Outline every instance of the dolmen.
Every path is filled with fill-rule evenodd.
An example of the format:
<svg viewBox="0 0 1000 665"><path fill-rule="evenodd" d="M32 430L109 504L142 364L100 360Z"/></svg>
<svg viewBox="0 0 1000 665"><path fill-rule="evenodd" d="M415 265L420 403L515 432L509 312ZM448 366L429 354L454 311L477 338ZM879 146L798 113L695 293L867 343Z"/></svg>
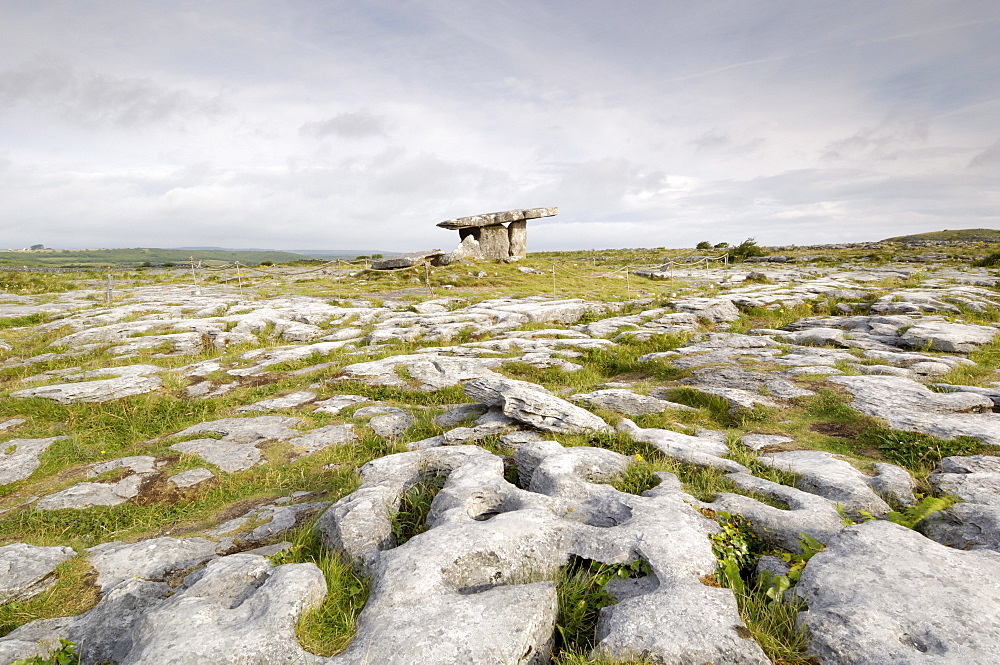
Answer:
<svg viewBox="0 0 1000 665"><path fill-rule="evenodd" d="M490 213L458 218L441 222L436 225L446 229L459 231L460 243L457 249L451 255L453 259L474 258L505 260L524 258L527 252L527 220L558 215L558 207L547 207Z"/></svg>

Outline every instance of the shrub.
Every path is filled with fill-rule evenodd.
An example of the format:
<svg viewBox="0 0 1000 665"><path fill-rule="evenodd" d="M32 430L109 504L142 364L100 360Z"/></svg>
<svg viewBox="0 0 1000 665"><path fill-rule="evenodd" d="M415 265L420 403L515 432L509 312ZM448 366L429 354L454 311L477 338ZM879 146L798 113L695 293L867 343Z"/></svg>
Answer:
<svg viewBox="0 0 1000 665"><path fill-rule="evenodd" d="M757 245L754 238L748 238L739 245L730 249L729 253L735 262L742 262L751 257L767 256L767 250Z"/></svg>
<svg viewBox="0 0 1000 665"><path fill-rule="evenodd" d="M975 267L995 267L1000 266L1000 251L990 254L977 260L971 264Z"/></svg>
<svg viewBox="0 0 1000 665"><path fill-rule="evenodd" d="M701 250L709 250L713 248L713 245L708 241L701 241L696 245L696 249Z"/></svg>

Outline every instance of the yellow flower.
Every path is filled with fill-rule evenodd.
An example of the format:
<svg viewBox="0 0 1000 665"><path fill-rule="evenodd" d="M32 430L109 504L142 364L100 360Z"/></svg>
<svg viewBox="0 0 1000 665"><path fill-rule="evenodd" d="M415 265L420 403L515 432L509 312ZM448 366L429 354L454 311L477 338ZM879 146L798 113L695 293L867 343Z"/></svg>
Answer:
<svg viewBox="0 0 1000 665"><path fill-rule="evenodd" d="M640 462L643 461L643 457L639 454L635 454L635 459Z"/></svg>

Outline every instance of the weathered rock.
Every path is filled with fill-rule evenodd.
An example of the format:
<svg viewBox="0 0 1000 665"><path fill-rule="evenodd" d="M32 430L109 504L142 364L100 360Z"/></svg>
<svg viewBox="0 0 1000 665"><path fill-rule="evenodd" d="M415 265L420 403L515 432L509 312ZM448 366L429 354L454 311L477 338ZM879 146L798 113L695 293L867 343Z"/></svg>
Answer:
<svg viewBox="0 0 1000 665"><path fill-rule="evenodd" d="M317 394L311 391L298 391L279 397L262 400L253 404L237 408L236 412L268 411L281 409L294 408L310 402L316 398Z"/></svg>
<svg viewBox="0 0 1000 665"><path fill-rule="evenodd" d="M878 517L886 515L890 510L889 505L873 491L870 485L872 478L853 467L849 462L835 457L832 453L812 450L766 453L757 459L765 465L791 472L800 476L795 487L824 497L841 505L849 515L860 516L865 513Z"/></svg>
<svg viewBox="0 0 1000 665"><path fill-rule="evenodd" d="M633 416L656 413L660 413L670 408L676 408L689 409L689 407L649 396L638 394L626 389L606 389L587 393L571 394L570 399L584 402L592 407L602 408Z"/></svg>
<svg viewBox="0 0 1000 665"><path fill-rule="evenodd" d="M1000 414L992 413L993 401L988 397L972 393L934 393L921 384L907 378L888 376L843 376L830 378L830 381L846 386L855 397L851 406L860 412L881 418L895 429L921 432L945 439L950 439L962 435L975 437L990 445L1000 445Z"/></svg>
<svg viewBox="0 0 1000 665"><path fill-rule="evenodd" d="M937 542L962 549L989 549L1000 551L1000 457L978 455L965 457L945 457L937 470L928 479L938 489L958 497L962 501L940 512L932 514L918 525L921 531Z"/></svg>
<svg viewBox="0 0 1000 665"><path fill-rule="evenodd" d="M68 439L67 435L38 439L15 439L0 443L0 485L7 484L27 478L40 466L39 457L53 442Z"/></svg>
<svg viewBox="0 0 1000 665"><path fill-rule="evenodd" d="M332 415L336 415L346 408L363 403L370 402L371 398L357 395L346 395L336 395L327 399L314 402L317 407L315 411L329 413Z"/></svg>
<svg viewBox="0 0 1000 665"><path fill-rule="evenodd" d="M471 419L478 418L486 413L490 409L486 405L480 404L462 404L434 418L434 423L443 428L453 427Z"/></svg>
<svg viewBox="0 0 1000 665"><path fill-rule="evenodd" d="M507 227L509 243L509 255L514 258L524 258L527 253L527 226L526 221L521 220L519 221L511 221Z"/></svg>
<svg viewBox="0 0 1000 665"><path fill-rule="evenodd" d="M98 572L97 583L104 594L122 582L134 578L156 581L165 581L173 574L193 568L217 556L217 544L204 538L188 538L182 539L163 537L131 543L112 541L86 549L90 563Z"/></svg>
<svg viewBox="0 0 1000 665"><path fill-rule="evenodd" d="M372 261L371 265L372 269L378 270L382 270L406 268L426 263L430 263L442 257L445 253L437 248L429 251L423 251L411 252Z"/></svg>
<svg viewBox="0 0 1000 665"><path fill-rule="evenodd" d="M739 438L743 445L752 450L761 450L771 446L776 446L793 442L793 438L780 435L754 434L748 434Z"/></svg>
<svg viewBox="0 0 1000 665"><path fill-rule="evenodd" d="M472 380L463 387L467 396L479 402L493 406L501 407L504 414L511 418L545 431L565 433L577 433L590 430L597 431L611 430L602 419L587 411L553 395L538 384L496 377Z"/></svg>
<svg viewBox="0 0 1000 665"><path fill-rule="evenodd" d="M188 488L199 484L215 477L211 471L205 468L195 468L170 476L166 481L173 484L179 488Z"/></svg>
<svg viewBox="0 0 1000 665"><path fill-rule="evenodd" d="M34 506L39 510L80 509L85 509L94 506L108 506L119 505L138 495L144 478L140 475L131 475L115 483L93 483L89 482L79 483L69 488L41 498Z"/></svg>
<svg viewBox="0 0 1000 665"><path fill-rule="evenodd" d="M955 352L969 352L991 342L1000 331L994 327L953 323L942 321L920 321L911 327L901 336L900 341L906 346L919 349L928 348L938 351Z"/></svg>
<svg viewBox="0 0 1000 665"><path fill-rule="evenodd" d="M558 215L559 207L548 207L544 208L523 209L483 214L443 221L436 225L442 228L453 230L488 226Z"/></svg>
<svg viewBox="0 0 1000 665"><path fill-rule="evenodd" d="M991 663L996 661L996 646L1000 641L1000 625L994 619L1000 608L1000 554L987 551L964 552L944 547L902 526L884 521L873 521L849 527L827 543L827 548L810 559L795 590L809 606L800 618L810 634L810 649L824 662L848 665L882 665L886 663Z"/></svg>
<svg viewBox="0 0 1000 665"><path fill-rule="evenodd" d="M56 582L55 570L58 565L75 557L76 553L70 547L43 547L19 543L0 547L0 604L27 600L43 592Z"/></svg>
<svg viewBox="0 0 1000 665"><path fill-rule="evenodd" d="M0 432L4 432L12 430L17 428L27 422L25 419L19 418L11 418L0 423Z"/></svg>
<svg viewBox="0 0 1000 665"><path fill-rule="evenodd" d="M332 446L337 446L347 444L357 440L358 436L353 430L353 424L345 424L341 425L330 425L310 430L301 436L286 440L288 444L304 450L306 454L311 454Z"/></svg>
<svg viewBox="0 0 1000 665"><path fill-rule="evenodd" d="M745 473L732 473L727 475L740 489L759 493L789 505L787 510L768 505L744 495L729 493L720 493L712 503L706 505L716 510L742 514L750 521L756 533L766 541L774 543L787 550L802 551L799 542L802 532L825 543L842 530L844 525L835 502L820 496Z"/></svg>
<svg viewBox="0 0 1000 665"><path fill-rule="evenodd" d="M358 363L346 366L342 371L341 378L361 380L371 385L382 385L402 387L410 387L409 382L400 376L398 368L404 368L410 379L418 383L418 388L427 391L433 391L444 387L453 386L472 379L495 375L491 368L502 364L501 359L452 357L421 354L393 356L381 360Z"/></svg>
<svg viewBox="0 0 1000 665"><path fill-rule="evenodd" d="M277 441L289 439L301 433L289 427L302 421L298 418L277 416L261 416L253 418L230 418L198 424L176 433L175 437L207 433L222 434L222 439L199 439L173 444L170 448L181 452L193 454L229 473L247 469L262 462L262 456L258 446L268 441Z"/></svg>
<svg viewBox="0 0 1000 665"><path fill-rule="evenodd" d="M404 410L399 409L393 412L374 416L369 420L368 425L375 433L376 435L388 440L397 440L401 438L407 429L413 425L416 421L412 414Z"/></svg>
<svg viewBox="0 0 1000 665"><path fill-rule="evenodd" d="M103 473L120 469L128 469L131 473L138 474L148 474L155 473L161 464L154 456L131 456L107 461L96 465L88 471L88 478L93 478L98 476Z"/></svg>
<svg viewBox="0 0 1000 665"><path fill-rule="evenodd" d="M162 386L162 381L159 377L150 375L160 371L159 367L151 365L135 365L95 370L77 375L71 375L64 377L70 379L82 379L78 382L58 384L21 390L11 393L11 397L24 398L39 397L52 400L62 404L79 402L100 403L124 397L152 392ZM92 380L101 376L111 376L115 378Z"/></svg>
<svg viewBox="0 0 1000 665"><path fill-rule="evenodd" d="M689 313L701 318L714 322L725 322L738 320L740 312L729 298L688 298L669 303L677 312Z"/></svg>
<svg viewBox="0 0 1000 665"><path fill-rule="evenodd" d="M627 433L633 440L652 444L667 456L695 465L716 468L729 472L747 472L746 467L732 460L723 458L730 453L724 440L710 435L704 436L692 436L664 429L650 428L640 428L628 418L621 420L616 427L618 431Z"/></svg>
<svg viewBox="0 0 1000 665"><path fill-rule="evenodd" d="M509 239L507 229L501 225L488 225L478 229L478 237L480 252L483 258L503 260L510 256Z"/></svg>

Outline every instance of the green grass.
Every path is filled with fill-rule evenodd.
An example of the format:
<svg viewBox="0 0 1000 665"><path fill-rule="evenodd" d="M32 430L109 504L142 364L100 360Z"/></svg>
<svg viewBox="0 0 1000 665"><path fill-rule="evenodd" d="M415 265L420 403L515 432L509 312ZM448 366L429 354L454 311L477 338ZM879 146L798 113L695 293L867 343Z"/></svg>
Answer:
<svg viewBox="0 0 1000 665"><path fill-rule="evenodd" d="M99 592L96 583L97 574L83 555L57 565L55 572L57 580L53 586L39 595L25 601L16 601L0 605L0 636L6 635L13 630L27 623L40 619L63 616L75 616L92 608L99 601Z"/></svg>
<svg viewBox="0 0 1000 665"><path fill-rule="evenodd" d="M320 606L302 616L296 627L297 636L303 649L320 656L332 656L343 651L354 637L357 618L367 602L370 590L370 581L356 572L350 562L339 553L326 549L310 523L298 529L290 539L293 544L290 549L271 557L274 564L303 563L314 563L323 572L327 587L326 597Z"/></svg>

